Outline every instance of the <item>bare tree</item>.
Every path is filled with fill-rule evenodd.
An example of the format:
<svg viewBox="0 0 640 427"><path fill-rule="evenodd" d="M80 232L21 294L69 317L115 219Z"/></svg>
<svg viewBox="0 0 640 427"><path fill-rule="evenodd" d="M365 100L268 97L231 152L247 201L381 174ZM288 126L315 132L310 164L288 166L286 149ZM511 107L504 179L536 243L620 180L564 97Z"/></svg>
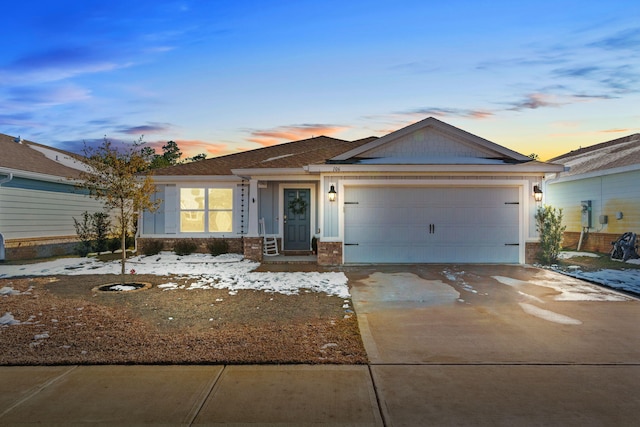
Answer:
<svg viewBox="0 0 640 427"><path fill-rule="evenodd" d="M103 202L107 208L116 211L116 224L120 234L122 254L121 263L121 283L125 284L126 272L126 239L127 231L133 228L133 224L138 212L143 210L154 211L158 208L160 201L151 201L155 189L149 170L149 157L145 155L142 146L142 138L130 146L118 149L105 137L103 143L97 147L90 147L85 144L84 153L89 170L81 175L81 186L89 190L90 196Z"/></svg>

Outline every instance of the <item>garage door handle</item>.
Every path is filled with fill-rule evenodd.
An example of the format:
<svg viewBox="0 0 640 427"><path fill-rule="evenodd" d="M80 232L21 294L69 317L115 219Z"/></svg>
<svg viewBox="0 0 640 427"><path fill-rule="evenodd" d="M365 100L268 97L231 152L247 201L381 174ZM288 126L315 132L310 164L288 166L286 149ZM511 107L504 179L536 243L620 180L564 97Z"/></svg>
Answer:
<svg viewBox="0 0 640 427"><path fill-rule="evenodd" d="M430 224L429 227L429 234L434 234L435 232L435 224Z"/></svg>
<svg viewBox="0 0 640 427"><path fill-rule="evenodd" d="M345 246L357 246L360 244L356 243L345 243Z"/></svg>
<svg viewBox="0 0 640 427"><path fill-rule="evenodd" d="M505 243L505 246L519 246L519 243Z"/></svg>

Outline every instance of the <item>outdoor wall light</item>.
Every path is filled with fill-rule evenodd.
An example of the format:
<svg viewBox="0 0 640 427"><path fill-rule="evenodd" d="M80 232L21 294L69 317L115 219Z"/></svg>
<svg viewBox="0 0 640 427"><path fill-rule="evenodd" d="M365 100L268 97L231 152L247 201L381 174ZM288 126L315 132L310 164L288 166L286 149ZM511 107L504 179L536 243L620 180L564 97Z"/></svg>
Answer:
<svg viewBox="0 0 640 427"><path fill-rule="evenodd" d="M334 202L336 200L337 194L336 190L334 185L331 185L328 193L328 197L330 202Z"/></svg>
<svg viewBox="0 0 640 427"><path fill-rule="evenodd" d="M537 202L541 202L543 197L543 193L539 186L537 185L536 184L533 188L533 192L534 200Z"/></svg>

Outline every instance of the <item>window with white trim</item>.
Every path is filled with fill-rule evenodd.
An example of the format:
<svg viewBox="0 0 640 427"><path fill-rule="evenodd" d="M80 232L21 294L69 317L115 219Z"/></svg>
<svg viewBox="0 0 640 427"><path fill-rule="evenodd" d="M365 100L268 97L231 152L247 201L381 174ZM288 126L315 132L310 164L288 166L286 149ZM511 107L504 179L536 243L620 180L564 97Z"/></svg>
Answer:
<svg viewBox="0 0 640 427"><path fill-rule="evenodd" d="M233 188L180 188L180 233L200 233L204 232L217 233L229 233L233 231Z"/></svg>

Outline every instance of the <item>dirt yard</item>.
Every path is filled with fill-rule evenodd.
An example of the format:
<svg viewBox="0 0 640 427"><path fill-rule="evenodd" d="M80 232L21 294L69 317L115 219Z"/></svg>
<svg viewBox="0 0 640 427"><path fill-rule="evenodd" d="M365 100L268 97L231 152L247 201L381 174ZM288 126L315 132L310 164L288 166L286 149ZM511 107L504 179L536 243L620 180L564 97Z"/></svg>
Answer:
<svg viewBox="0 0 640 427"><path fill-rule="evenodd" d="M291 296L260 291L196 290L162 290L156 285L179 279L147 275L136 275L136 281L152 283L152 289L132 292L100 292L92 290L97 286L117 282L117 276L99 275L0 279L0 289L7 287L17 291L0 295L0 317L8 313L16 320L0 327L0 365L109 364L193 364L311 363L359 364L368 362L360 336L356 317L350 301L323 293L309 292Z"/></svg>

